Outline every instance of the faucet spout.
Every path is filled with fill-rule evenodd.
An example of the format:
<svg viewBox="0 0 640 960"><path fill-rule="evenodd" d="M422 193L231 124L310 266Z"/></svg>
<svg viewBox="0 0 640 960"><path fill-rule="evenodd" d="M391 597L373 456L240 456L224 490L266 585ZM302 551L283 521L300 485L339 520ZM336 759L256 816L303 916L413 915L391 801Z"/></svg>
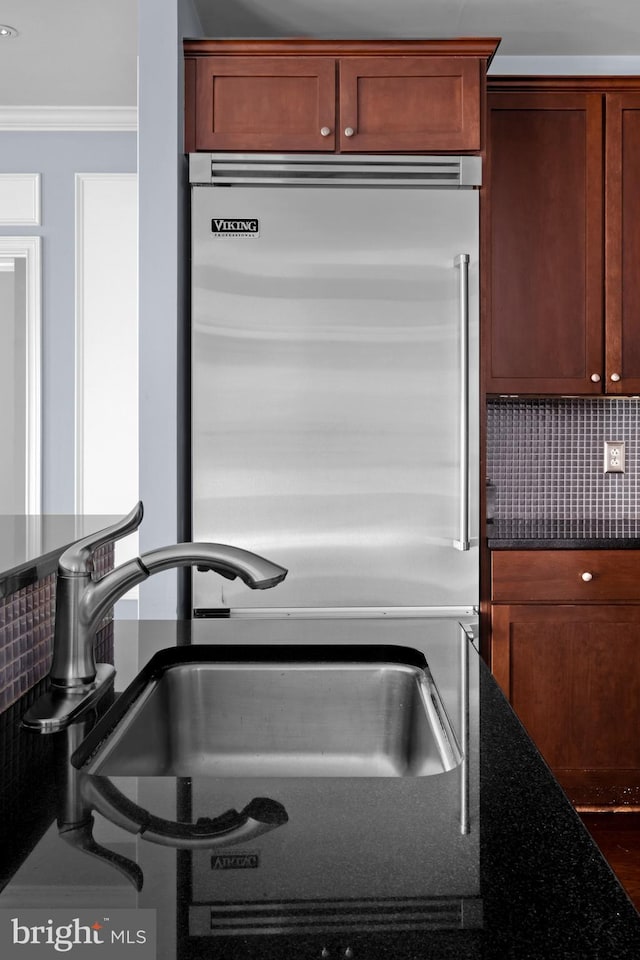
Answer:
<svg viewBox="0 0 640 960"><path fill-rule="evenodd" d="M239 578L252 589L267 589L275 586L287 577L287 569L265 558L246 550L220 543L182 543L174 546L161 548L144 554L140 559L150 574L176 566L196 566L201 569L210 569L229 579Z"/></svg>
<svg viewBox="0 0 640 960"><path fill-rule="evenodd" d="M177 567L192 566L212 570L227 578L238 577L252 589L268 589L280 583L286 576L288 569L249 551L220 543L180 543L150 551L117 567L97 581L92 581L92 547L125 535L138 526L142 518L142 503L119 523L74 545L61 558L58 569L53 660L49 676L52 687L25 715L23 723L42 732L51 732L64 727L98 699L97 689L113 680L113 666L95 663L95 636L106 611L131 588L156 573Z"/></svg>
<svg viewBox="0 0 640 960"><path fill-rule="evenodd" d="M266 589L275 586L286 577L287 569L251 552L225 544L211 543L191 543L187 542L159 548L146 553L112 570L98 581L87 584L78 605L80 623L87 634L94 635L102 618L113 604L130 589L156 573L183 566L196 566L210 569L229 579L240 577L251 589Z"/></svg>

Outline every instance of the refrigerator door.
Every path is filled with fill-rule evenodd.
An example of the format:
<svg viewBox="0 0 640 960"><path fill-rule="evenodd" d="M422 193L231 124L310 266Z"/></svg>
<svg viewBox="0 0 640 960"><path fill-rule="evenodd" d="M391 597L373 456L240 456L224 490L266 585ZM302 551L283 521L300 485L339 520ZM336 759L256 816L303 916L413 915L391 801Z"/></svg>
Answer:
<svg viewBox="0 0 640 960"><path fill-rule="evenodd" d="M274 590L251 592L242 583L194 572L194 608L341 608L470 607L478 602L477 502L478 478L478 194L474 190L274 186L193 187L192 230L193 539L231 543L255 551L289 568L288 578ZM467 383L461 335L468 268L469 378ZM467 486L471 493L469 539L464 531ZM468 473L463 462L466 448L471 453ZM459 549L468 538L472 549Z"/></svg>

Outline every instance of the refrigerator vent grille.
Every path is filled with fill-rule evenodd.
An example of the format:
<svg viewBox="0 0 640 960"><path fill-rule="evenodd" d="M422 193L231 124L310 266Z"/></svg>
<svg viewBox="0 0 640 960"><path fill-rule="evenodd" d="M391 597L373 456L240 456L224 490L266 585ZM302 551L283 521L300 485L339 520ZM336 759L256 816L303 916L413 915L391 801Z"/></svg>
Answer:
<svg viewBox="0 0 640 960"><path fill-rule="evenodd" d="M428 157L387 156L383 157L361 156L340 156L320 157L313 155L278 156L274 155L207 155L197 154L191 156L190 183L202 183L216 186L257 185L378 186L446 187L453 188L479 186L481 181L481 159L477 157L439 156Z"/></svg>
<svg viewBox="0 0 640 960"><path fill-rule="evenodd" d="M465 898L445 898L394 900L299 901L219 903L190 907L190 935L219 936L281 934L285 933L372 932L414 931L444 929L459 929L469 925L469 918L465 917ZM474 927L478 923L477 909L472 911Z"/></svg>

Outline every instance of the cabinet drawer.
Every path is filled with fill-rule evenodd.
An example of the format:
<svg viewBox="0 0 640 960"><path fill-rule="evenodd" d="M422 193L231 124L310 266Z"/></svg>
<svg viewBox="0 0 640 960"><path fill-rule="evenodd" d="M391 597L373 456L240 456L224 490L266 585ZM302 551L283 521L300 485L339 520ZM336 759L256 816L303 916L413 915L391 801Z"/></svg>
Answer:
<svg viewBox="0 0 640 960"><path fill-rule="evenodd" d="M640 550L593 550L511 551L494 551L492 558L492 601L497 602L509 602L562 601L566 602L613 601L640 601Z"/></svg>

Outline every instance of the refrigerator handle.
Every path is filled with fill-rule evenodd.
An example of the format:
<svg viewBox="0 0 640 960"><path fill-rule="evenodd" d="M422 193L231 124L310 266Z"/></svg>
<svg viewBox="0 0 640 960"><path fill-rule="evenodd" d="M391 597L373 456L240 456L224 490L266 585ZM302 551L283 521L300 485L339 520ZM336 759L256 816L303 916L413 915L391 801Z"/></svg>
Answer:
<svg viewBox="0 0 640 960"><path fill-rule="evenodd" d="M461 701L460 732L460 743L462 751L462 761L460 765L460 832L462 836L471 833L470 819L469 748L470 744L469 723L469 645L472 641L463 624L460 624L460 679Z"/></svg>
<svg viewBox="0 0 640 960"><path fill-rule="evenodd" d="M470 254L463 253L454 258L454 265L459 268L460 322L460 445L460 483L459 498L460 502L459 525L459 539L454 541L454 546L461 551L470 550L469 527L469 266Z"/></svg>

